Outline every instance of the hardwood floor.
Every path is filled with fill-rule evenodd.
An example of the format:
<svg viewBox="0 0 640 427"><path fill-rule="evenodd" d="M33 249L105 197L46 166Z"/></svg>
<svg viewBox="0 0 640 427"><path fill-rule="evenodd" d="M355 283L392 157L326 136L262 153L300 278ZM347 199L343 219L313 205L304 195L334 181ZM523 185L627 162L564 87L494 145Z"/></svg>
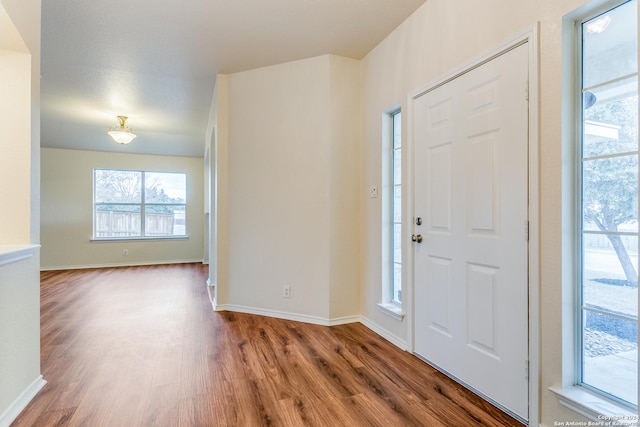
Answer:
<svg viewBox="0 0 640 427"><path fill-rule="evenodd" d="M199 264L44 272L41 276L42 373L48 383L11 426L243 426L522 426L518 422L433 369L412 355L399 349L360 324L326 327L238 313L213 311L205 289L206 267Z"/></svg>

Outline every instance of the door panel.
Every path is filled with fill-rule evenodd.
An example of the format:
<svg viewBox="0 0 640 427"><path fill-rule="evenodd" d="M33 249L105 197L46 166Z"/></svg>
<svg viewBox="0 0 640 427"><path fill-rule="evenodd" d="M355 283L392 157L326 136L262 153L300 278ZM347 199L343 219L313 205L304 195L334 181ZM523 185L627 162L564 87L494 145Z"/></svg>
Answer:
<svg viewBox="0 0 640 427"><path fill-rule="evenodd" d="M467 328L469 332L469 346L486 354L487 353L493 357L500 358L496 354L494 341L495 327L494 306L497 277L500 268L493 266L484 266L469 263L467 275L468 279L467 285L468 309Z"/></svg>
<svg viewBox="0 0 640 427"><path fill-rule="evenodd" d="M443 232L450 231L451 217L451 142L430 148L428 173L431 186L429 193L429 205L433 207L429 212L429 223L433 231L437 230Z"/></svg>
<svg viewBox="0 0 640 427"><path fill-rule="evenodd" d="M469 168L468 190L467 194L468 200L467 209L469 229L469 233L485 233L489 232L495 234L496 187L495 169L493 160L495 156L494 150L495 146L495 140L491 137L483 137L476 140L470 140L468 143L469 161L468 160Z"/></svg>
<svg viewBox="0 0 640 427"><path fill-rule="evenodd" d="M525 232L528 212L528 104L525 91L528 72L528 46L524 44L413 100L413 131L415 183L414 215L426 219L421 226L415 226L415 234L423 234L423 242L414 246L414 349L417 354L523 419L528 419L528 244Z"/></svg>
<svg viewBox="0 0 640 427"><path fill-rule="evenodd" d="M429 287L428 292L429 310L431 314L431 321L430 326L449 337L450 324L449 293L451 286L451 260L449 259L434 257L429 257L427 261L432 264L429 269L432 273L433 277L433 285Z"/></svg>

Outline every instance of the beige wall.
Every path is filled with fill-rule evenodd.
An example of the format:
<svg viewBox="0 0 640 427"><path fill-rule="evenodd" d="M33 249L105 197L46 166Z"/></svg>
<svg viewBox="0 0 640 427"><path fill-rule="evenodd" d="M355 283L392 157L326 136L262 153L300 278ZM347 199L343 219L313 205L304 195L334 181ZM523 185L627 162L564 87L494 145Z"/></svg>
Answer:
<svg viewBox="0 0 640 427"><path fill-rule="evenodd" d="M358 196L362 193L361 166L361 129L362 117L360 83L360 62L354 60L336 56L330 56L330 91L329 164L330 168L329 185L330 209L329 214L330 278L330 319L337 319L362 313L362 293L360 269L361 227L361 206Z"/></svg>
<svg viewBox="0 0 640 427"><path fill-rule="evenodd" d="M216 83L213 96L207 133L207 146L210 150L210 164L209 169L211 174L209 178L210 186L210 205L212 214L210 220L210 257L212 261L209 266L209 284L214 286L214 300L228 301L229 243L229 213L228 176L229 165L228 158L228 76L219 74L216 78ZM222 287L217 285L221 283L226 285Z"/></svg>
<svg viewBox="0 0 640 427"><path fill-rule="evenodd" d="M228 240L218 235L218 302L221 307L304 316L308 320L323 322L356 315L360 312L358 203L359 171L358 165L359 65L357 61L327 55L319 57L218 77L217 91L229 101L217 104L218 126L228 137L216 140L227 159L217 157L222 185L218 186L218 214L228 214ZM291 299L282 298L282 288L292 286Z"/></svg>
<svg viewBox="0 0 640 427"><path fill-rule="evenodd" d="M42 172L41 265L43 269L52 269L97 266L132 265L177 262L202 261L204 242L204 184L203 158L158 156L42 148ZM188 198L187 213L188 239L91 242L93 228L93 192L92 181L94 168L149 170L187 173ZM122 256L123 249L128 249L128 256Z"/></svg>
<svg viewBox="0 0 640 427"><path fill-rule="evenodd" d="M31 56L28 52L7 50L0 48L0 111L9 125L2 139L2 155L0 155L0 169L3 175L11 179L0 179L0 200L6 201L0 210L0 244L17 244L29 242L30 238L30 215L31 154L30 145L24 143L30 141L31 127L31 101L30 97L31 83L30 75L31 67Z"/></svg>
<svg viewBox="0 0 640 427"><path fill-rule="evenodd" d="M0 114L4 121L3 136L0 140L0 226L0 426L8 425L43 384L40 373L39 264L38 250L29 248L39 242L39 186L40 30L40 0L2 0L0 6ZM20 251L28 249L29 257L17 256L16 249Z"/></svg>
<svg viewBox="0 0 640 427"><path fill-rule="evenodd" d="M39 243L39 206L40 188L39 184L40 154L40 53L41 46L40 33L41 0L0 0L2 5L16 29L21 41L16 42L24 45L29 54L29 60L31 72L27 74L32 82L28 92L14 99L20 106L23 100L31 100L29 114L30 120L30 126L26 137L31 140L29 152L29 164L27 168L30 172L29 184L30 210L23 220L28 219L30 226L29 240L33 243ZM4 22L0 27L3 40L0 43L0 49L3 49L6 34ZM2 116L15 118L15 114L10 111L2 111ZM23 122L18 119L19 126L24 127ZM16 227L22 228L22 224L16 224ZM10 50L20 50L13 46ZM14 125L10 127L15 131ZM13 122L7 120L7 124Z"/></svg>

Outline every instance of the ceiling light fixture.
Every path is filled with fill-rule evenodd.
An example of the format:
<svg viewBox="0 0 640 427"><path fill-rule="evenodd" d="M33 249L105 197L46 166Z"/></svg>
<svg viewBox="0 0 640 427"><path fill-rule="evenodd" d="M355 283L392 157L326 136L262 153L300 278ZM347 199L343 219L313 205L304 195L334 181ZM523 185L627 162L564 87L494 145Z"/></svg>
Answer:
<svg viewBox="0 0 640 427"><path fill-rule="evenodd" d="M126 126L127 116L117 116L119 127L115 127L111 126L108 133L114 140L116 142L123 145L130 143L136 136L132 131L132 129Z"/></svg>

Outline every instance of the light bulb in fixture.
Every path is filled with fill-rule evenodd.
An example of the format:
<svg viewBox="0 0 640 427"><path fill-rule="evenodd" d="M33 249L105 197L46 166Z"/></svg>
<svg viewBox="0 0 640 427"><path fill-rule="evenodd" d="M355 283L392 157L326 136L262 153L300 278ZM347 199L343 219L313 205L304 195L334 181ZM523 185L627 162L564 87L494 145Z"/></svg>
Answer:
<svg viewBox="0 0 640 427"><path fill-rule="evenodd" d="M108 133L114 140L116 142L123 145L130 143L136 136L128 126L126 126L127 116L117 116L119 127L110 127Z"/></svg>

